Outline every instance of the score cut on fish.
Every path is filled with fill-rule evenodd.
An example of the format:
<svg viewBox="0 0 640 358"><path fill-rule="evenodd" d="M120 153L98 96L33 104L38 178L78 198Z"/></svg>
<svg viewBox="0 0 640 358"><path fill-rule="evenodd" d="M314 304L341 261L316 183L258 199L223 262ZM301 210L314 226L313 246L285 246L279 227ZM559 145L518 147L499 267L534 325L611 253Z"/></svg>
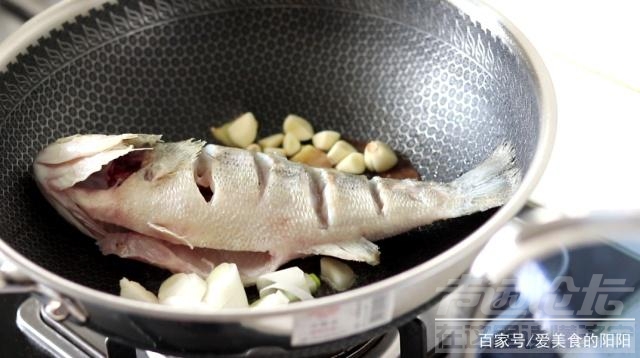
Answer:
<svg viewBox="0 0 640 358"><path fill-rule="evenodd" d="M309 167L276 155L214 145L194 140L164 143L159 135L137 134L108 135L90 134L62 138L40 151L33 164L35 180L43 194L62 216L85 234L96 239L103 253L140 260L176 272L193 272L205 277L218 262L232 262L237 265L245 284L250 284L261 274L273 271L292 259L309 255L322 255L375 264L379 262L379 251L375 241L444 219L462 216L503 205L519 186L520 174L514 163L513 149L507 144L501 145L481 164L449 183L394 179L347 174L331 169Z"/></svg>

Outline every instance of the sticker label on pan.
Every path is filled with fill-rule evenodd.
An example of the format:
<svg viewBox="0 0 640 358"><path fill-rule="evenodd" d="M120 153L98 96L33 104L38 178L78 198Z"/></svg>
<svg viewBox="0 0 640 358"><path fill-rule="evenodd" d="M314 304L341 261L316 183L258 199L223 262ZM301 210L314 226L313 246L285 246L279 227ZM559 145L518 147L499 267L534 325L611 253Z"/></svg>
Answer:
<svg viewBox="0 0 640 358"><path fill-rule="evenodd" d="M329 341L349 336L390 322L392 318L394 305L394 296L390 293L375 296L358 301L334 305L296 315L291 340L291 346L298 346L315 344Z"/></svg>

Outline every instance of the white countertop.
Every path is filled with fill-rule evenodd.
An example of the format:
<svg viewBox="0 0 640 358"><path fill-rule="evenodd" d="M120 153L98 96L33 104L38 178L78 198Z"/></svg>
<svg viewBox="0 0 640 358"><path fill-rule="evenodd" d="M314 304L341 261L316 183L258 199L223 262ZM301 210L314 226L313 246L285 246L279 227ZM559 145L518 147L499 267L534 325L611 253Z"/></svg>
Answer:
<svg viewBox="0 0 640 358"><path fill-rule="evenodd" d="M594 211L618 209L640 209L640 110L640 1L615 0L611 1L547 0L484 0L508 18L521 30L539 52L549 70L555 88L558 106L558 123L556 140L551 160L541 182L534 192L532 199L546 206L571 215Z"/></svg>

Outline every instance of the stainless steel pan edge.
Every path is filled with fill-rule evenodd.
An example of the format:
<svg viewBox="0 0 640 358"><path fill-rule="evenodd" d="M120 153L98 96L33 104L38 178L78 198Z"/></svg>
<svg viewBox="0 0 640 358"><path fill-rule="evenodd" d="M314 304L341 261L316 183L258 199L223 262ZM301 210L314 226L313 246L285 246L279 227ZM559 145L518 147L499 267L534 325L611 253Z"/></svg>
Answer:
<svg viewBox="0 0 640 358"><path fill-rule="evenodd" d="M456 277L466 270L477 253L488 239L522 208L541 176L550 157L556 126L556 108L554 92L549 75L539 56L522 34L502 16L478 1L449 0L473 19L482 20L482 24L500 37L515 51L519 51L533 74L539 102L539 127L540 133L535 155L520 188L511 200L478 230L454 247L426 263L388 279L358 289L308 302L299 303L288 307L256 312L230 310L220 313L204 315L166 307L128 301L115 296L91 289L64 279L45 270L18 253L0 240L0 252L19 267L22 272L34 280L62 294L92 306L100 306L120 312L163 319L190 322L243 322L249 325L265 320L287 317L338 304L360 301L373 295L392 294L395 300L392 317L398 317L427 301L435 295L437 287L445 286L448 279ZM67 1L44 12L24 25L23 29L0 46L0 68L4 67L39 37L45 36L52 28L106 2L105 0L89 1Z"/></svg>

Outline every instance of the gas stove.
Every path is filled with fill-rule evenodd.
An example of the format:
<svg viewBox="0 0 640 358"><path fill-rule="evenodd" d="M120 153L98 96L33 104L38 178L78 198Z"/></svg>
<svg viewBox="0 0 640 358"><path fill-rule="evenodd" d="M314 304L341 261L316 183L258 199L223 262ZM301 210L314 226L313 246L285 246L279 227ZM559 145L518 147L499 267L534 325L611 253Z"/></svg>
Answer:
<svg viewBox="0 0 640 358"><path fill-rule="evenodd" d="M140 350L124 346L98 333L68 321L61 323L49 317L45 307L34 297L25 300L18 308L16 322L18 328L28 337L30 344L38 347L41 352L57 357L89 357L93 358L108 357L124 357L153 358L168 357L155 352ZM374 338L345 350L329 355L333 358L379 357L384 358L394 358L400 356L400 343L398 331L393 330L383 335ZM269 348L256 348L243 354L224 357L252 357L280 355L287 353Z"/></svg>
<svg viewBox="0 0 640 358"><path fill-rule="evenodd" d="M609 302L620 302L625 311L611 319L597 312L589 318L573 320L541 315L529 309L527 305L512 305L493 315L487 323L482 323L481 335L487 335L486 330L491 327L516 327L528 331L531 337L535 337L533 330L541 331L550 327L584 327L589 324L610 329L621 326L629 328L624 339L625 349L601 350L596 352L612 353L635 352L637 338L635 334L635 319L640 317L640 296L634 291L640 284L640 255L611 241L603 241L600 245L569 251L560 247L560 253L542 261L531 262L521 268L513 277L514 287L523 295L532 297L557 278L569 278L571 282L558 286L554 292L558 298L570 293L577 297L570 302L576 311L588 299L589 291L584 288L592 287L594 278L599 279L598 284L617 283L625 289L609 290L606 296ZM68 321L59 322L51 318L47 310L36 298L25 296L0 296L0 342L0 356L111 357L163 357L159 354L124 346L100 334ZM406 325L346 350L335 352L328 356L333 358L378 357L390 358L435 355L451 352L456 346L452 340L463 331L478 327L478 322L473 322L468 316L461 318L441 314L441 307L450 307L459 293L457 289L452 289L428 309ZM271 347L258 347L234 357L275 356L287 356L290 352ZM542 353L552 357L572 353L570 349L552 349L550 340L548 349L541 351L529 340L528 345L521 345L529 353ZM501 351L494 349L483 349L479 338L470 347L483 351L482 356L493 356ZM491 337L509 337L503 330L493 330ZM531 210L527 209L519 216L525 220L532 220ZM457 325L462 331L451 331L446 335L442 327L453 327ZM487 246L499 245L500 237L495 237Z"/></svg>
<svg viewBox="0 0 640 358"><path fill-rule="evenodd" d="M5 318L0 323L0 339L4 344L0 345L0 356L5 357L85 357L89 358L118 357L154 358L169 357L155 352L141 350L125 346L89 329L69 321L59 322L52 318L43 304L36 297L20 296L0 296L0 317ZM327 356L333 358L393 358L400 357L400 338L398 330L394 329L380 336L374 338L345 350L341 350ZM219 356L228 358L241 357L286 356L288 352L268 347L253 349L242 354ZM218 357L218 355L189 355L189 357ZM15 321L9 317L15 314Z"/></svg>

